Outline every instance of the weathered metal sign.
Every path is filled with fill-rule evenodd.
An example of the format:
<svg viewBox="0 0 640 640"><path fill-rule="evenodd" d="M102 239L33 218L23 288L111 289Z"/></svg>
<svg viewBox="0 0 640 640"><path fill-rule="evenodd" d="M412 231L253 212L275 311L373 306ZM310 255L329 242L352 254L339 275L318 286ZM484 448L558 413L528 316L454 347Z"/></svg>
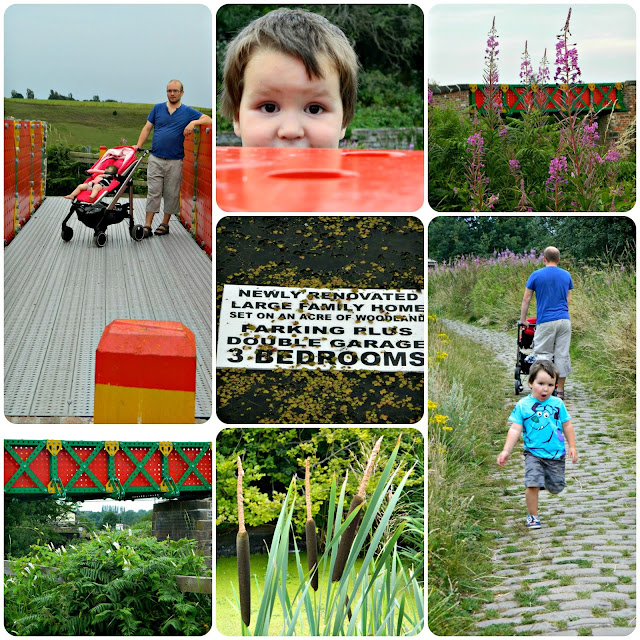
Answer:
<svg viewBox="0 0 640 640"><path fill-rule="evenodd" d="M218 333L217 367L260 369L316 369L396 371L424 371L424 293L413 290L339 289L299 288L226 284L224 288Z"/></svg>

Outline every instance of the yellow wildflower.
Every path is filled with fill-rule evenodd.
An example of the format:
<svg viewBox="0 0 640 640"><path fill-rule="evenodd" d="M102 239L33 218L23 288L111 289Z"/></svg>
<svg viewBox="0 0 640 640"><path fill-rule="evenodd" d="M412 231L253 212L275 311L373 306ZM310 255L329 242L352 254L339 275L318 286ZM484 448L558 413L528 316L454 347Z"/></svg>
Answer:
<svg viewBox="0 0 640 640"><path fill-rule="evenodd" d="M428 316L428 320L433 322L437 321L437 317L436 314L429 314Z"/></svg>
<svg viewBox="0 0 640 640"><path fill-rule="evenodd" d="M443 430L448 431L452 431L453 429L454 428L448 425L444 425L446 426L443 426Z"/></svg>
<svg viewBox="0 0 640 640"><path fill-rule="evenodd" d="M435 422L439 424L443 424L447 422L449 416L438 414L437 413L434 417Z"/></svg>
<svg viewBox="0 0 640 640"><path fill-rule="evenodd" d="M444 360L447 356L448 358L448 353L447 353L443 351L437 351L436 354L436 362Z"/></svg>
<svg viewBox="0 0 640 640"><path fill-rule="evenodd" d="M428 409L429 411L434 410L437 408L437 403L433 402L435 401L428 400Z"/></svg>

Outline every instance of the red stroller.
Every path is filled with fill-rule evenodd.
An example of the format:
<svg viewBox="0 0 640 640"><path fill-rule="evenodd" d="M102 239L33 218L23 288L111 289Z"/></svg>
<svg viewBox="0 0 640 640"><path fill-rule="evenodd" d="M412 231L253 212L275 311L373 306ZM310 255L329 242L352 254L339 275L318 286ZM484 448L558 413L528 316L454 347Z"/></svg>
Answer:
<svg viewBox="0 0 640 640"><path fill-rule="evenodd" d="M129 233L132 239L139 241L144 238L144 227L133 223L133 176L143 159L150 151L144 150L138 158L134 148L130 146L119 146L108 150L87 172L91 174L84 183L92 182L95 175L102 174L108 165L114 165L118 167L118 171L109 184L99 191L95 200L90 201L91 190L82 190L73 201L69 213L62 223L62 238L66 243L73 238L73 229L66 225L71 216L76 213L79 221L94 230L94 241L98 247L105 246L107 239L106 229L110 225L119 223L125 219L129 219ZM118 204L119 198L129 188L129 203ZM105 203L105 196L115 193L110 203Z"/></svg>
<svg viewBox="0 0 640 640"><path fill-rule="evenodd" d="M536 322L536 318L527 318L528 327L518 321L517 359L514 374L514 390L517 396L523 389L521 375L529 375L531 364L531 355L533 352L533 344Z"/></svg>

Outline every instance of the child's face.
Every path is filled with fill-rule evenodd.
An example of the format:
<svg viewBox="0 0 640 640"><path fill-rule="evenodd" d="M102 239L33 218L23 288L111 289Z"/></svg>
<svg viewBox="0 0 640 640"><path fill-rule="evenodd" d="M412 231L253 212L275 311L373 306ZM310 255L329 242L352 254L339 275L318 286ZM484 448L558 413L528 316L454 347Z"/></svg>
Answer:
<svg viewBox="0 0 640 640"><path fill-rule="evenodd" d="M323 80L314 76L310 81L302 61L292 56L268 49L256 51L245 68L244 79L244 88L238 116L234 121L235 134L242 138L243 146L254 147L336 148L345 131L342 125L343 112L338 72L326 61L322 66Z"/></svg>
<svg viewBox="0 0 640 640"><path fill-rule="evenodd" d="M533 397L539 401L543 401L553 394L556 382L556 378L551 376L543 370L539 370L533 383L529 383Z"/></svg>

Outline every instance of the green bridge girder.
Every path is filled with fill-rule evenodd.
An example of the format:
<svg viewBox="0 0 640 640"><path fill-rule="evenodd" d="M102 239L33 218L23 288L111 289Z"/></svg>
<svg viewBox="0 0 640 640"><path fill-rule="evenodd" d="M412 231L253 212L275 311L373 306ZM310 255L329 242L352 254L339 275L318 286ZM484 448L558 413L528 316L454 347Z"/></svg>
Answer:
<svg viewBox="0 0 640 640"><path fill-rule="evenodd" d="M118 499L133 499L146 497L193 498L212 495L212 447L210 442L168 442L80 441L48 440L4 440L4 495L27 499L45 499L50 498L76 500L113 498Z"/></svg>
<svg viewBox="0 0 640 640"><path fill-rule="evenodd" d="M550 113L564 111L565 94L572 105L572 113L591 110L597 112L607 109L614 111L628 111L623 94L624 82L612 82L610 83L582 83L569 85L553 84L538 85L512 84L502 84L497 88L499 93L499 101L502 112L511 115L526 112L528 104L534 106L541 105L542 111ZM481 113L485 112L486 90L487 84L469 84L469 104L471 110L476 109Z"/></svg>

